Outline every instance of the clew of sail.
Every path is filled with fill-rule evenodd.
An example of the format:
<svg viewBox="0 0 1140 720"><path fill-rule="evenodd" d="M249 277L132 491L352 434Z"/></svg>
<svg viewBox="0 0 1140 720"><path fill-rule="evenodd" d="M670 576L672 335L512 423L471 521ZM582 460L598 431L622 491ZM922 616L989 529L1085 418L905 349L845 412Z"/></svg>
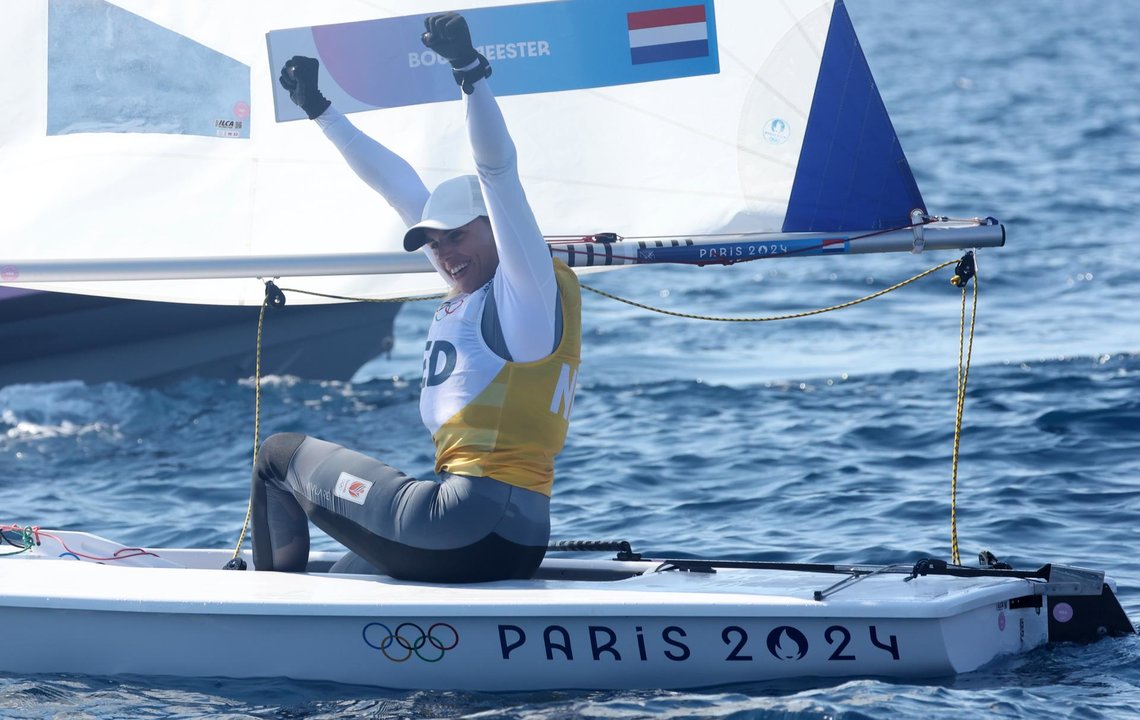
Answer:
<svg viewBox="0 0 1140 720"><path fill-rule="evenodd" d="M367 272L383 272L383 253L398 252L403 228L395 212L354 176L314 124L301 120L275 82L277 66L295 53L321 57L321 89L355 124L413 163L429 188L449 177L473 171L450 70L415 42L423 6L413 0L382 3L255 0L245 3L124 0L17 0L17 21L0 30L0 50L9 67L25 68L18 107L0 110L0 189L13 211L3 220L0 283L20 284L22 261L79 258L233 257L247 260L289 255L381 253ZM859 252L851 236L907 227L925 208L841 0L763 3L752 0L640 0L620 6L608 0L573 0L517 5L483 1L441 4L432 10L463 9L494 68L493 83L519 150L521 175L540 224L549 237L573 238L608 232L639 241L801 234L827 252ZM51 283L50 288L141 298L241 304L261 302L261 283L238 279ZM423 294L442 290L442 281L431 271L309 277L289 284L323 292L376 297ZM181 121L207 102L214 107L194 129L161 119L170 108ZM370 42L370 32L399 27L399 41ZM108 80L118 73L133 77L134 91ZM76 111L94 107L103 115L92 119ZM59 118L65 101L75 117ZM319 266L296 275L321 275Z"/></svg>

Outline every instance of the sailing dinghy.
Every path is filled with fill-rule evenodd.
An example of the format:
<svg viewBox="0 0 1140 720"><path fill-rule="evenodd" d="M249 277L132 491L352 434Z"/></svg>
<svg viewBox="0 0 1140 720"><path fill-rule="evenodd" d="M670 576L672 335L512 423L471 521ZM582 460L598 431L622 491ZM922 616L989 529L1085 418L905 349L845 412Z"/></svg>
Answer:
<svg viewBox="0 0 1140 720"><path fill-rule="evenodd" d="M534 579L448 587L327 571L336 555L314 551L305 574L223 571L238 554L216 549L132 548L86 533L7 525L0 548L0 634L6 641L0 672L299 678L412 689L689 688L792 677L935 676L971 671L997 658L1059 641L1087 641L1135 632L1104 573L1056 565L1014 571L992 561L973 569L932 560L885 566L786 564L642 557L622 542L614 559L583 559L551 553ZM493 81L519 148L524 183L556 253L578 270L667 262L704 266L799 256L992 247L1004 244L1005 229L993 219L948 220L928 214L840 0L776 4L742 0L567 0L526 6L472 1L464 9L495 69ZM345 210L368 203L287 101L277 95L275 107L254 101L249 119L264 160L245 167L241 188L264 193L237 225L281 242L281 250L238 257L215 251L174 259L128 252L79 258L32 252L4 258L5 282L31 287L81 286L84 292L149 293L162 286L208 295L234 289L248 294L260 276L308 289L351 276L375 296L424 295L440 290L440 281L423 255L363 251L315 255L290 251L312 237L400 238L403 230L392 212ZM325 93L359 125L425 170L427 185L469 170L459 114L437 103L457 96L448 73L417 44L418 2L391 0L388 12L335 2L178 3L90 2L141 15L189 37L213 37L220 52L250 43L249 28L267 30L271 62L250 65L259 92L272 93L271 68L295 53L321 57ZM296 187L312 188L312 211L275 215L274 204ZM178 204L161 189L134 188L167 209ZM230 157L214 151L208 162L226 164Z"/></svg>
<svg viewBox="0 0 1140 720"><path fill-rule="evenodd" d="M503 691L569 688L689 688L795 677L931 677L971 671L1000 656L1026 652L1049 642L1091 640L1133 631L1103 573L1053 565L1030 571L946 567L924 562L895 566L839 566L640 558L625 545L613 560L547 558L533 580L446 586L323 572L340 554L313 552L308 574L221 571L232 554L222 550L128 548L82 532L6 529L7 549L28 545L28 551L1 562L0 627L7 649L0 671L27 673L145 674L190 677L285 677L412 689L450 689Z"/></svg>

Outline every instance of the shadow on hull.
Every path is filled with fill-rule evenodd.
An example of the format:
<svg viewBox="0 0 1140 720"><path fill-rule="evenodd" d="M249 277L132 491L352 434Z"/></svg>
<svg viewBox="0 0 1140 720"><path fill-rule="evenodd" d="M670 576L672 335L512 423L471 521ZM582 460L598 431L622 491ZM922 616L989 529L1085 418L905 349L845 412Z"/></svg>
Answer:
<svg viewBox="0 0 1140 720"><path fill-rule="evenodd" d="M258 308L155 302L0 288L0 385L78 380L89 383L120 382L142 385L159 385L189 377L240 379L254 375ZM262 374L287 374L309 379L349 380L363 364L393 347L393 321L400 303L349 303L324 305L290 306L267 309L262 340Z"/></svg>

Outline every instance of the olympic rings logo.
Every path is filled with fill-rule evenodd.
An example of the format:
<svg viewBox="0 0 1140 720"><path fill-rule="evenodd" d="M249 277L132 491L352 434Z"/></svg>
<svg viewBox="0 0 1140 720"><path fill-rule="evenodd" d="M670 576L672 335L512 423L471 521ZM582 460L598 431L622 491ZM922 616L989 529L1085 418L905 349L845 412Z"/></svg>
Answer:
<svg viewBox="0 0 1140 720"><path fill-rule="evenodd" d="M460 307L465 303L466 296L451 300L445 302L437 309L434 318L436 322L441 321L444 317L452 314L458 311Z"/></svg>
<svg viewBox="0 0 1140 720"><path fill-rule="evenodd" d="M362 631L364 642L369 646L383 653L385 657L394 662L403 663L414 655L427 662L438 662L446 652L456 647L459 641L458 631L448 623L438 622L433 624L425 632L419 625L409 622L402 623L393 630L383 623L373 622L365 626Z"/></svg>

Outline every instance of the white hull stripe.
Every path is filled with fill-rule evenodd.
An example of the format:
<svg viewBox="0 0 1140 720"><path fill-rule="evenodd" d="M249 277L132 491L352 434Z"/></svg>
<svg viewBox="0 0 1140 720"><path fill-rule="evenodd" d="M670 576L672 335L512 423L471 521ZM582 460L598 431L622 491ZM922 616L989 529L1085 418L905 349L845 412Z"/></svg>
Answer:
<svg viewBox="0 0 1140 720"><path fill-rule="evenodd" d="M630 47L635 48L684 42L708 40L708 28L705 22L692 23L630 30L629 35Z"/></svg>

